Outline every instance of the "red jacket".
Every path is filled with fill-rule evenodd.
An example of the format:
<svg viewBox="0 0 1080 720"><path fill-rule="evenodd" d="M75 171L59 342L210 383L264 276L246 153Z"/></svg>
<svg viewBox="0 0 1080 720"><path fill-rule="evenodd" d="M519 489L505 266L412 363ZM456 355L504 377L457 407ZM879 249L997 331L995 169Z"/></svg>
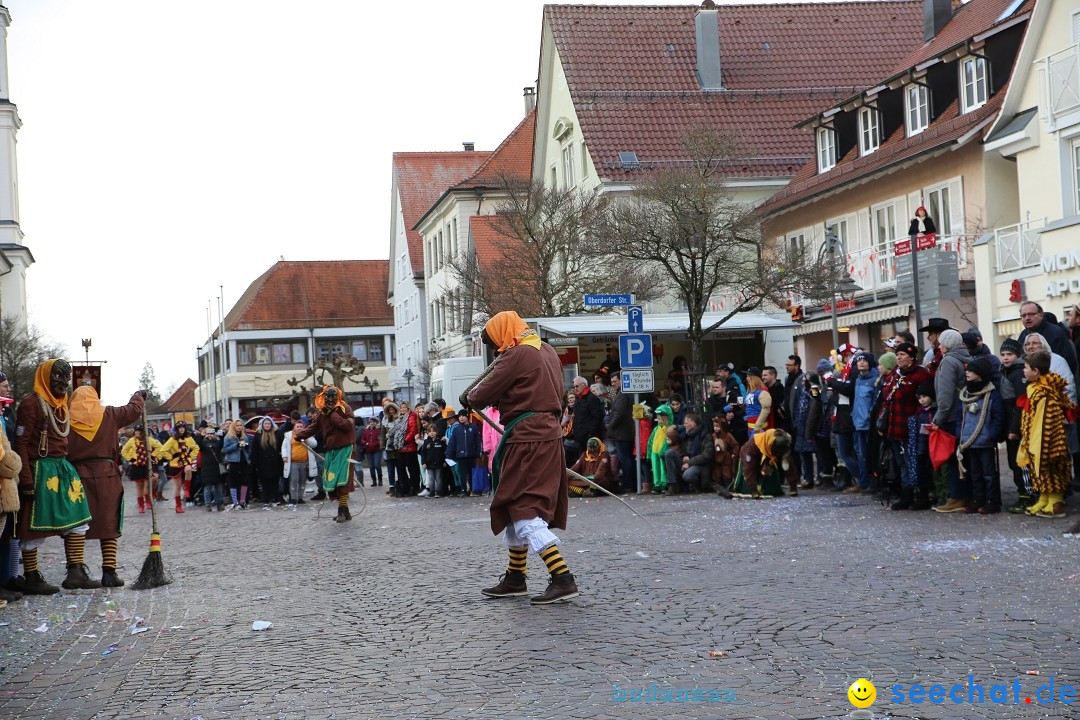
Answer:
<svg viewBox="0 0 1080 720"><path fill-rule="evenodd" d="M419 433L419 422L415 411L410 411L408 416L404 443L403 447L399 449L400 452L413 453L418 453L417 437Z"/></svg>
<svg viewBox="0 0 1080 720"><path fill-rule="evenodd" d="M892 373L882 392L883 401L881 412L888 418L885 436L888 440L905 441L908 437L908 419L916 414L919 408L916 392L920 384L932 379L931 373L924 366L918 365L903 372L898 368Z"/></svg>
<svg viewBox="0 0 1080 720"><path fill-rule="evenodd" d="M380 428L369 426L361 432L360 444L367 453L374 453L380 451Z"/></svg>

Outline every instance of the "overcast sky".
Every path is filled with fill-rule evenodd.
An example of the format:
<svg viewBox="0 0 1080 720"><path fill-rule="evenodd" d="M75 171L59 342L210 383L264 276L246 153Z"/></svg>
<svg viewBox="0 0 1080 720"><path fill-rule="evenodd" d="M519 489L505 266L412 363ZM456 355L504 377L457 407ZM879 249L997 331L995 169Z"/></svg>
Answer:
<svg viewBox="0 0 1080 720"><path fill-rule="evenodd" d="M152 362L161 392L197 375L195 351L207 336L207 310L223 285L226 311L254 278L278 260L371 259L388 257L392 151L461 149L461 141L475 141L478 150L492 150L523 116L522 89L536 80L543 4L540 0L481 0L369 3L350 0L187 0L3 0L13 16L8 35L11 98L25 123L17 136L21 225L36 262L28 272L30 320L81 360L80 338L92 337L91 359L108 360L103 376L104 400L118 404L135 389L143 363ZM618 4L689 4L624 0Z"/></svg>

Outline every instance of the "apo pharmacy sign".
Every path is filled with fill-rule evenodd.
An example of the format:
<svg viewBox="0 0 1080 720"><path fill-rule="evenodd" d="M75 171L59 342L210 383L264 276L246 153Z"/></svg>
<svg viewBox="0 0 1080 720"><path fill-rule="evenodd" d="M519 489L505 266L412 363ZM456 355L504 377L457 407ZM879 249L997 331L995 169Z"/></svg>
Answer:
<svg viewBox="0 0 1080 720"><path fill-rule="evenodd" d="M1041 267L1048 276L1046 284L1046 295L1050 298L1058 297L1070 294L1080 294L1080 251L1074 251L1041 257Z"/></svg>

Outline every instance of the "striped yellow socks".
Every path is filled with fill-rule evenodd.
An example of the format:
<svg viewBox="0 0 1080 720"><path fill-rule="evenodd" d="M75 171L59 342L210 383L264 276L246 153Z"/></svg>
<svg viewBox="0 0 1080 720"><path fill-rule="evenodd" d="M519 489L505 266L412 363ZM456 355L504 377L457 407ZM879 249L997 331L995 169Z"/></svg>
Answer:
<svg viewBox="0 0 1080 720"><path fill-rule="evenodd" d="M521 547L508 547L509 558L508 567L508 572L513 573L525 573L527 565L527 555L528 549L526 545Z"/></svg>
<svg viewBox="0 0 1080 720"><path fill-rule="evenodd" d="M545 563L550 574L553 576L564 574L569 572L568 568L558 549L557 545L553 545L540 553L540 557Z"/></svg>
<svg viewBox="0 0 1080 720"><path fill-rule="evenodd" d="M85 539L85 534L77 533L67 533L64 538L66 561L69 566L74 565L80 565L84 564Z"/></svg>
<svg viewBox="0 0 1080 720"><path fill-rule="evenodd" d="M340 493L338 496L338 504L339 508L348 507L348 493Z"/></svg>
<svg viewBox="0 0 1080 720"><path fill-rule="evenodd" d="M103 569L110 569L115 570L117 565L118 543L118 539L113 538L111 539L103 539L100 541L102 558L102 565Z"/></svg>
<svg viewBox="0 0 1080 720"><path fill-rule="evenodd" d="M38 557L38 548L30 549L24 548L22 551L22 556L25 573L39 572Z"/></svg>

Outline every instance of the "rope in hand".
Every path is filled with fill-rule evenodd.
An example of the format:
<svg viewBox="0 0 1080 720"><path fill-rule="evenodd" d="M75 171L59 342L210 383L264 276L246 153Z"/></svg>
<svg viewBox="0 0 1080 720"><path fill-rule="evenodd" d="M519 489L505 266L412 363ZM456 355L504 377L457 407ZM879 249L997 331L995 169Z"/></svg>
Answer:
<svg viewBox="0 0 1080 720"><path fill-rule="evenodd" d="M588 478L566 467L566 473L578 480L585 482L593 488L617 500L644 521L649 522L647 518L643 516L624 500ZM459 399L463 407L468 405L463 401L467 394L489 376L501 358L497 357L463 392ZM471 408L469 409L501 435L505 434L503 428L488 417L483 411Z"/></svg>

